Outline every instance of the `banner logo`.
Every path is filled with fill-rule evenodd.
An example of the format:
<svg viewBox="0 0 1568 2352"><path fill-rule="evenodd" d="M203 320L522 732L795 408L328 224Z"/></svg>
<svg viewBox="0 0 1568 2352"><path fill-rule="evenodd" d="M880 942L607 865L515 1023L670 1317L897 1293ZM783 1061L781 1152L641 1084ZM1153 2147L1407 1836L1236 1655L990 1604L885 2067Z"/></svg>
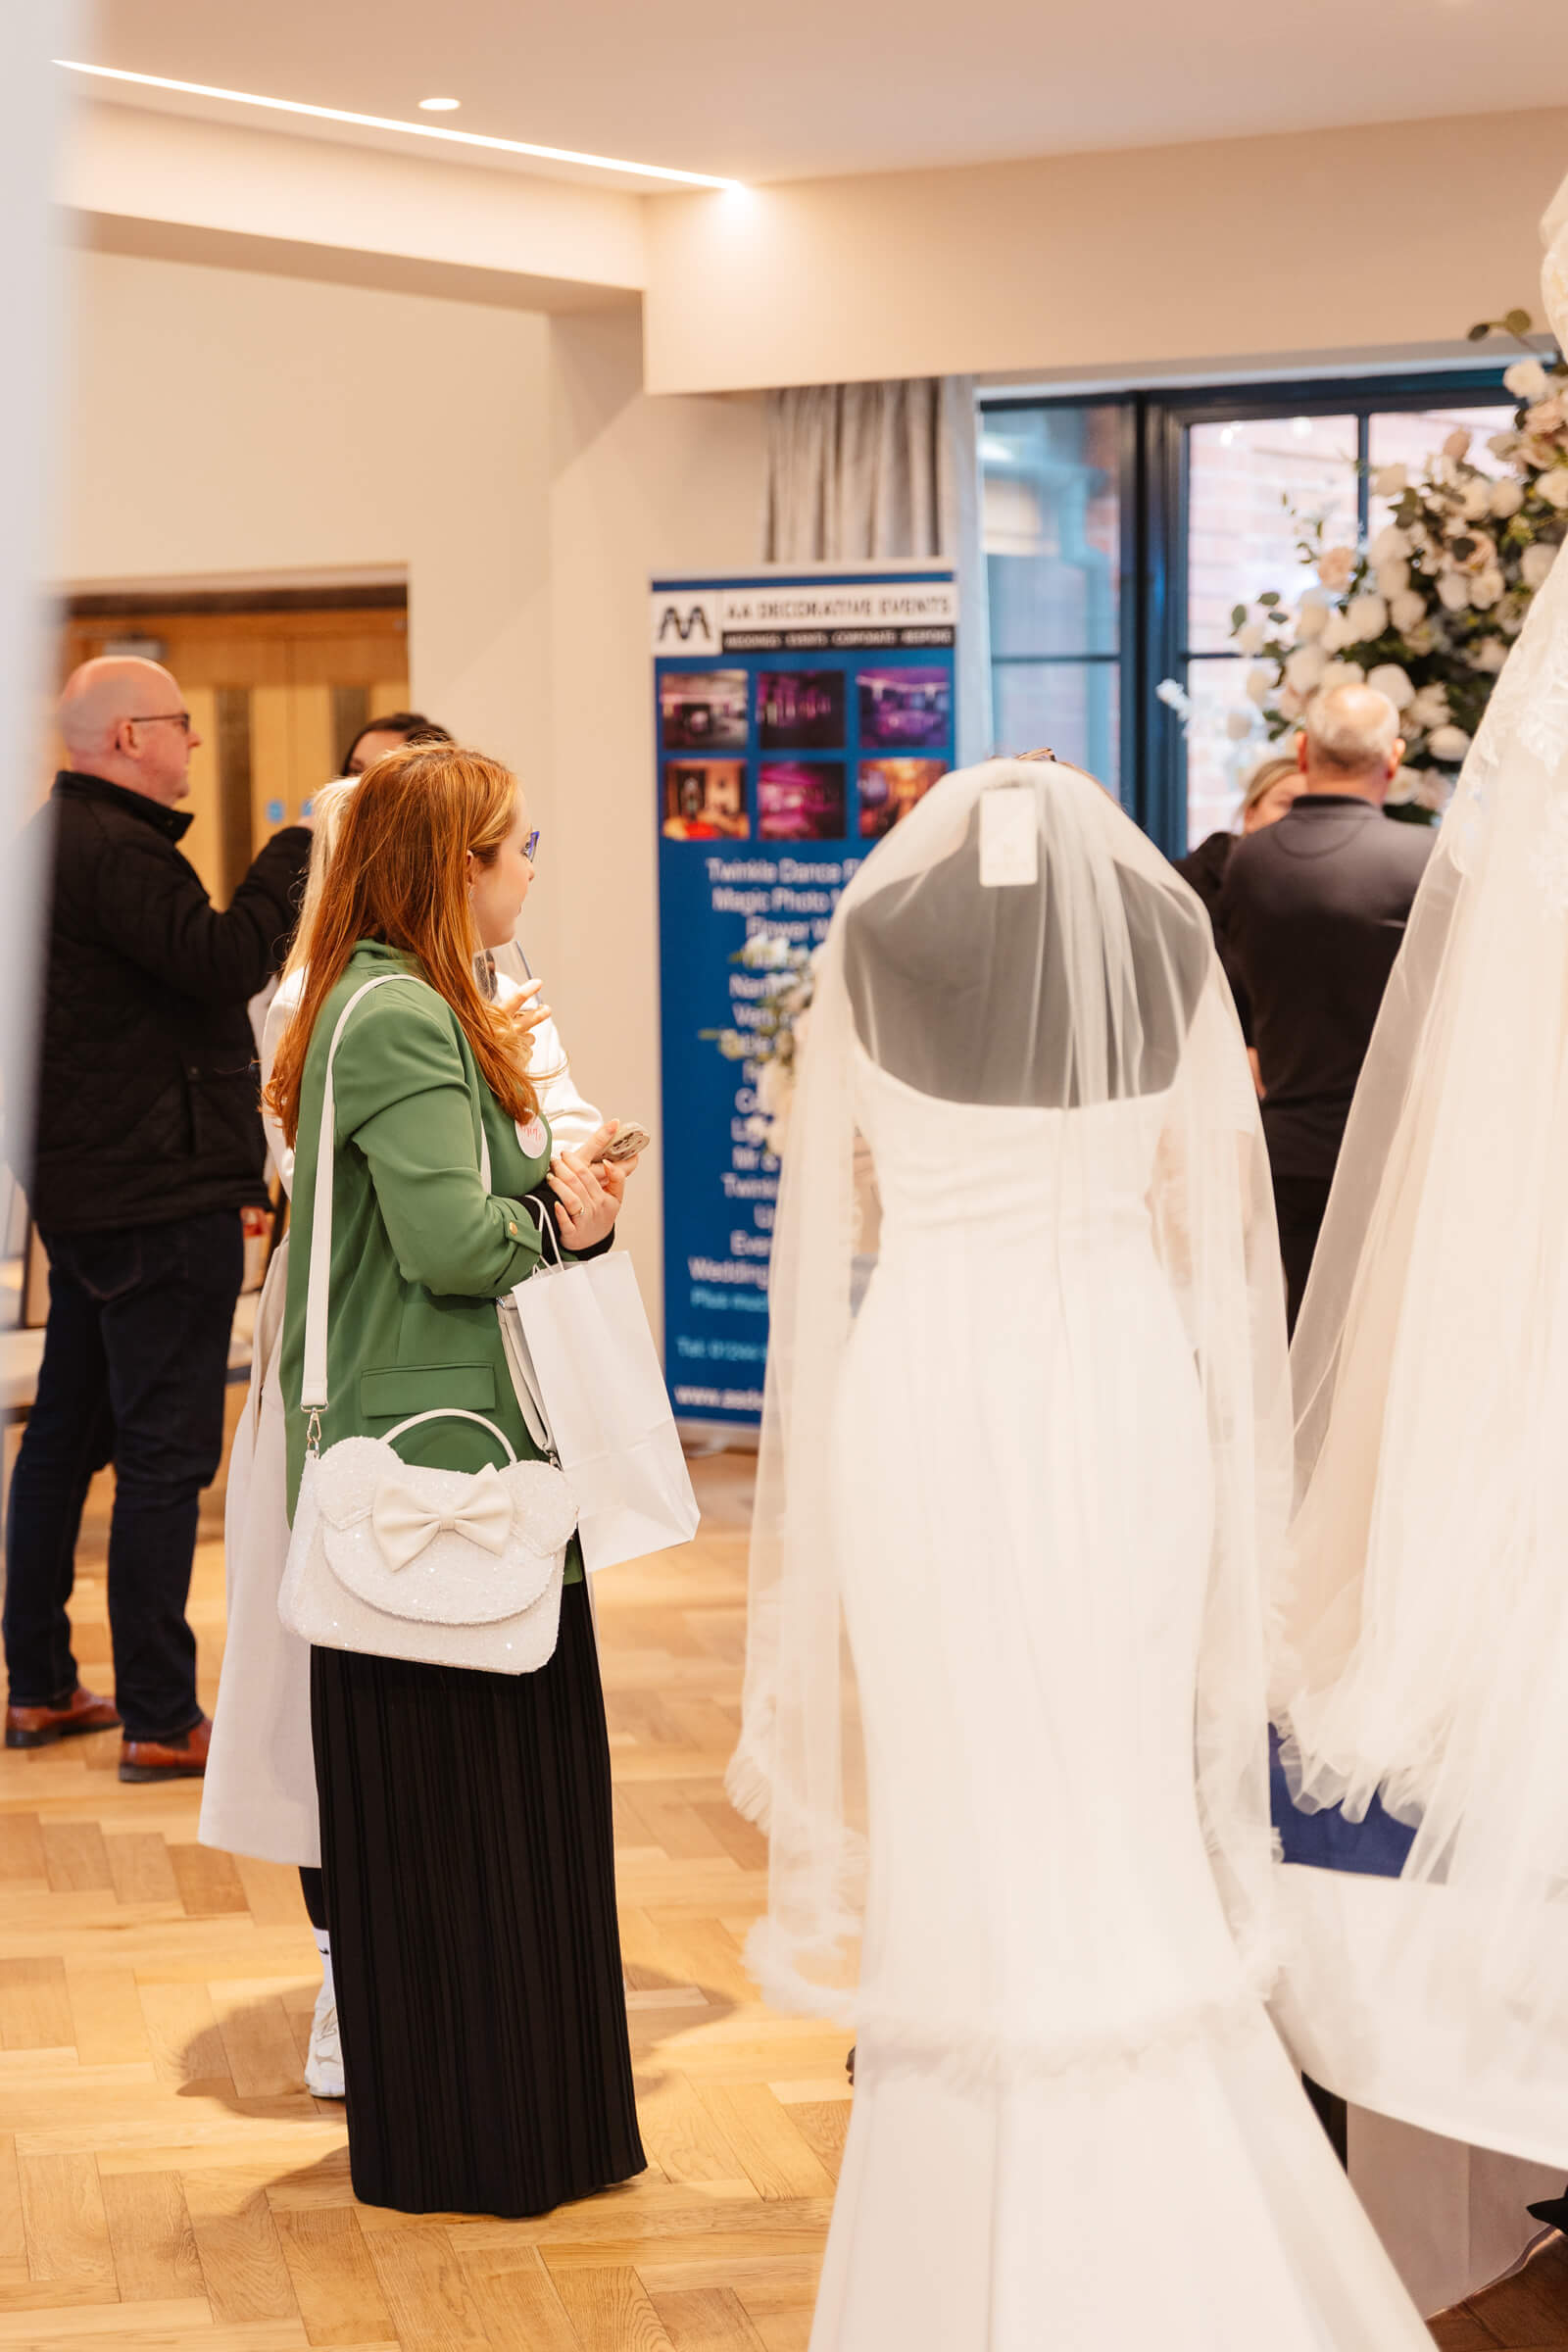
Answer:
<svg viewBox="0 0 1568 2352"><path fill-rule="evenodd" d="M713 597L680 595L653 600L653 651L671 655L683 652L702 654L717 651L720 643L719 600Z"/></svg>

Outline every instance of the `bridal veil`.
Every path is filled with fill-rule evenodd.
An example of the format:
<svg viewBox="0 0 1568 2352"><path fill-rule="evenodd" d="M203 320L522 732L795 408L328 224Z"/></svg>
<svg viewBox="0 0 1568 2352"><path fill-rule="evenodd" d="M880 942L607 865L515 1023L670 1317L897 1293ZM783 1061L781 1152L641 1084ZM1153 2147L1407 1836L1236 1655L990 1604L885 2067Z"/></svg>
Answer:
<svg viewBox="0 0 1568 2352"><path fill-rule="evenodd" d="M1050 759L995 761L946 777L852 875L818 958L816 992L785 1155L770 1280L771 1332L751 1560L751 1610L742 1736L728 1775L731 1797L769 1832L769 1904L750 1950L765 1994L775 2003L873 2025L856 1996L865 1871L864 1760L841 1605L845 1562L835 1471L836 1402L876 1232L875 1183L857 1125L857 1076L867 1064L904 1091L914 1126L952 1138L976 1105L1030 1105L1055 1112L1037 1171L1010 1175L1002 1207L1048 1269L1070 1268L1074 1288L1125 1246L1124 1136L1136 1127L1153 1179L1131 1213L1151 1230L1197 1374L1208 1554L1195 1723L1195 1786L1211 1862L1233 1927L1256 1977L1267 1975L1272 1872L1267 1789L1265 1582L1288 1511L1290 1422L1279 1264L1264 1145L1237 1020L1199 903L1107 794L1085 773ZM962 1522L940 1531L956 1581L974 1575ZM992 1170L976 1168L976 1216L997 1202ZM1064 1472L1104 1488L1102 1452ZM1082 1660L1085 1677L1117 1670L1112 1648ZM1113 1518L1112 1502L1086 1490L1083 1512ZM916 1442L940 1448L945 1432L930 1428Z"/></svg>
<svg viewBox="0 0 1568 2352"><path fill-rule="evenodd" d="M1333 1886L1331 1874L1295 1872L1305 1942L1292 2012L1310 2064L1335 2089L1432 2129L1552 2161L1568 2160L1568 562L1559 561L1535 601L1466 761L1414 907L1355 1099L1295 1348L1298 1499L1288 1558L1274 1693L1297 1803L1362 1819L1375 1798L1414 1835L1400 1879ZM1568 181L1547 217L1546 292L1558 335L1568 334Z"/></svg>

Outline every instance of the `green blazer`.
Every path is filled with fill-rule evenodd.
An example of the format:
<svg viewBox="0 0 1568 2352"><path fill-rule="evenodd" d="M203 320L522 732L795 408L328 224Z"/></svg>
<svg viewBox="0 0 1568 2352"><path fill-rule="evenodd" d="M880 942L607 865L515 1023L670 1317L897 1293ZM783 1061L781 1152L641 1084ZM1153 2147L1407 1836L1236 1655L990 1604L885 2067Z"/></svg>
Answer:
<svg viewBox="0 0 1568 2352"><path fill-rule="evenodd" d="M552 1144L542 1116L540 1151L531 1156L482 1077L453 1010L426 982L413 980L373 991L351 1015L334 1063L335 1123L332 1255L328 1320L328 1403L321 1415L322 1447L350 1435L380 1436L412 1414L446 1404L481 1413L505 1431L518 1458L537 1458L513 1390L494 1301L535 1271L540 1259L538 1225L522 1198L547 1175ZM328 1047L343 1006L362 982L384 971L416 972L413 959L378 942L361 941L318 1019L305 1064L295 1170L280 1381L287 1419L288 1507L292 1519L306 1450L307 1417L299 1405L318 1134ZM405 1460L468 1471L505 1457L491 1439L470 1421L427 1422L397 1443ZM493 1191L486 1193L479 1174L480 1121L490 1149ZM573 1542L567 1581L581 1575Z"/></svg>

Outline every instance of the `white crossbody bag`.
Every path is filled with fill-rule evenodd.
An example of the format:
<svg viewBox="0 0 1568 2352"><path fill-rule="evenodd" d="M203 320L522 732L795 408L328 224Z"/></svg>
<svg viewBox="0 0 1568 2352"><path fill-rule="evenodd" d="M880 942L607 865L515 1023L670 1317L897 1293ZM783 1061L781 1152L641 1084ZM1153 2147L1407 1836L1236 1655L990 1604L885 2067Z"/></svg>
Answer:
<svg viewBox="0 0 1568 2352"><path fill-rule="evenodd" d="M313 1644L418 1662L512 1674L534 1671L549 1660L557 1643L565 1550L578 1517L572 1490L560 1469L545 1461L518 1461L503 1430L475 1411L437 1407L414 1414L380 1438L352 1436L319 1449L319 1417L328 1404L327 1339L334 1154L333 1060L349 1015L369 991L405 975L383 973L356 990L338 1018L328 1053L317 1162L300 1407L310 1415L310 1437L277 1608L283 1624ZM492 1435L507 1463L468 1473L403 1463L393 1443L413 1427L438 1418L475 1421ZM481 1125L480 1174L489 1191L489 1157Z"/></svg>

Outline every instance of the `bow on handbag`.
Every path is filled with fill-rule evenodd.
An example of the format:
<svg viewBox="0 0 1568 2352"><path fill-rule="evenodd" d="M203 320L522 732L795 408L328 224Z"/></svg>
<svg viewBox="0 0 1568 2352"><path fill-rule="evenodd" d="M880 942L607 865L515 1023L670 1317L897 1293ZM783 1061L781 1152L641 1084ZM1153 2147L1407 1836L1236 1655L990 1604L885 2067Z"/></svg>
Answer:
<svg viewBox="0 0 1568 2352"><path fill-rule="evenodd" d="M505 1549L513 1521L513 1499L498 1470L489 1464L474 1475L463 1501L449 1513L432 1507L412 1485L394 1477L383 1482L376 1491L371 1509L371 1528L378 1547L388 1567L398 1571L410 1565L439 1533L454 1532L499 1556Z"/></svg>

